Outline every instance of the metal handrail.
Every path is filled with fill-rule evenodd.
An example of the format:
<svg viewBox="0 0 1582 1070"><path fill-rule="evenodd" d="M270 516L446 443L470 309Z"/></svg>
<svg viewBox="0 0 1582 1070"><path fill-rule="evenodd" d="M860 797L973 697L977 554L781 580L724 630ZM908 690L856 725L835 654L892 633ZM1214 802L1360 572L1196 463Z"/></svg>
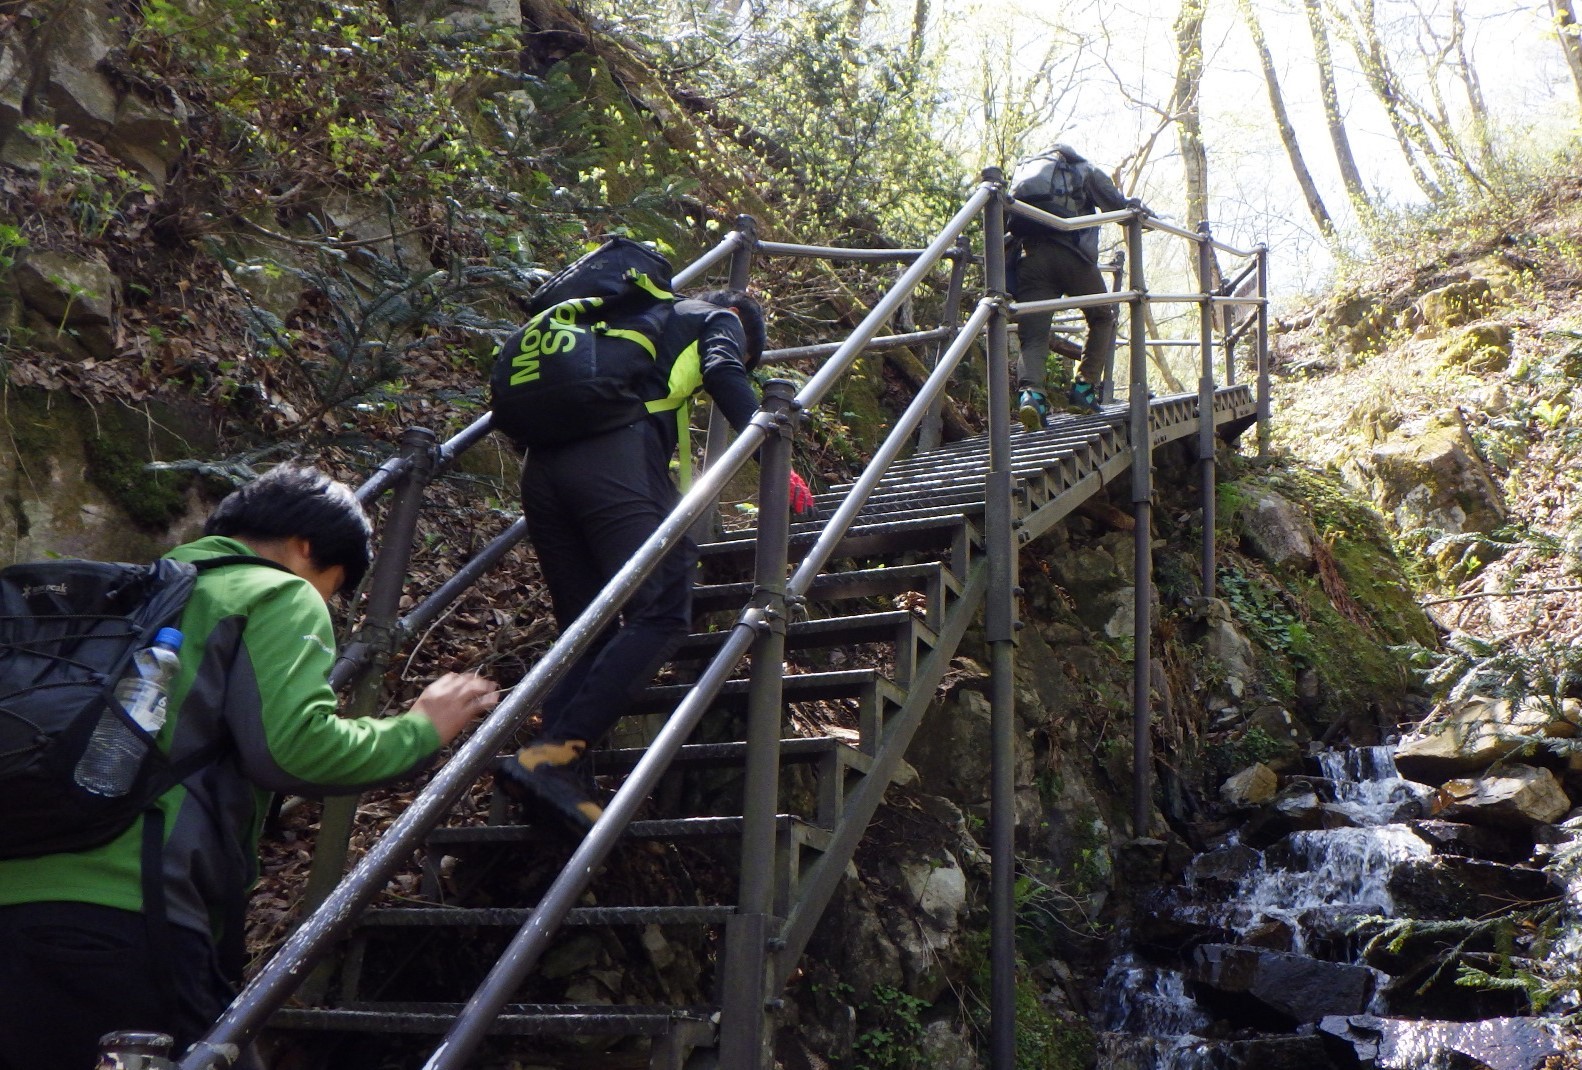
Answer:
<svg viewBox="0 0 1582 1070"><path fill-rule="evenodd" d="M774 351L776 357L831 355L793 398L769 399L735 441L682 497L676 508L441 769L396 822L294 933L179 1065L180 1070L208 1070L229 1065L234 1053L294 991L309 967L343 934L527 716L614 619L632 592L715 501L719 493L773 434L785 434L795 413L816 406L865 350L955 337L784 587L783 602L800 601L853 524L869 496L944 392L954 372L987 325L991 349L1003 364L1009 317L1030 312L1076 310L1103 304L1131 304L1135 336L1144 304L1156 298L1141 287L1141 233L1146 228L1188 237L1204 251L1214 247L1239 256L1257 255L1257 298L1159 294L1158 299L1198 303L1205 313L1216 303L1255 305L1258 312L1260 445L1267 416L1267 248L1246 252L1130 210L1066 219L1009 200L997 173L985 172L985 180L926 248L919 250L855 250L759 241L747 230L734 231L672 278L678 290L739 251L852 260L911 260L910 264L842 343ZM931 269L945 258L968 256L954 244L981 213L1001 228L1005 210L1067 231L1108 222L1127 222L1133 277L1130 290L1016 305L994 289L1004 284L1000 249L988 250L984 259L991 289L961 326L882 337L878 333ZM591 880L596 870L757 637L776 626L773 608L746 606L717 655L665 725L426 1065L429 1070L461 1067ZM518 520L394 626L404 636L424 627L524 537L526 521ZM1006 398L991 398L994 446L989 496L1009 501ZM366 502L410 477L416 467L408 456L387 460L356 494ZM485 414L432 453L433 472L488 435L492 419ZM996 680L1012 611L1002 597L995 612ZM1151 494L1147 473L1134 467L1133 504L1145 522ZM1147 392L1132 391L1133 436L1146 436ZM1133 337L1131 379L1146 385L1145 339ZM359 657L343 657L335 671L348 679L377 655L370 645ZM1138 621L1147 622L1146 592L1138 585ZM1213 390L1206 356L1203 389Z"/></svg>

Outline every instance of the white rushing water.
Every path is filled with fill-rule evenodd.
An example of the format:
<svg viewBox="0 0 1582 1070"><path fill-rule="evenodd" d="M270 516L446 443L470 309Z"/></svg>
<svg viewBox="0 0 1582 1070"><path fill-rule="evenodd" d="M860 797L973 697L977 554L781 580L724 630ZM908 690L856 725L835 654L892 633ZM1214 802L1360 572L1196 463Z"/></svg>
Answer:
<svg viewBox="0 0 1582 1070"><path fill-rule="evenodd" d="M1349 826L1293 832L1274 848L1255 854L1232 894L1213 894L1189 873L1187 891L1192 901L1181 910L1182 916L1244 936L1273 928L1288 935L1290 952L1305 953L1315 935L1313 925L1327 923L1327 936L1345 927L1347 917L1370 914L1390 915L1394 907L1388 888L1391 871L1402 862L1431 857L1432 848L1397 818L1431 789L1400 777L1388 746L1322 753L1316 757L1323 776L1334 785L1334 800L1328 807ZM1212 1020L1192 999L1181 971L1147 964L1130 955L1114 963L1104 985L1102 1028L1113 1037L1105 1043L1110 1066L1139 1070L1190 1070L1212 1064L1213 1053L1196 1034Z"/></svg>

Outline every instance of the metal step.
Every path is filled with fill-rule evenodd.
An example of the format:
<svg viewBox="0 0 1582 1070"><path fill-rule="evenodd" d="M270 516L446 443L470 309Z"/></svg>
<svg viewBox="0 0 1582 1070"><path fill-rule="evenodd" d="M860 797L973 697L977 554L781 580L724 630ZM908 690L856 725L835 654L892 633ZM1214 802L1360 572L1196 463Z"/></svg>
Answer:
<svg viewBox="0 0 1582 1070"><path fill-rule="evenodd" d="M785 764L814 765L817 776L816 824L822 828L833 828L846 803L848 776L868 776L872 766L870 756L843 740L830 736L782 738L778 752L780 761ZM689 744L681 749L672 767L711 768L743 768L748 746L743 740L708 744ZM645 748L625 748L617 750L596 752L591 755L590 765L595 775L628 772L647 752Z"/></svg>
<svg viewBox="0 0 1582 1070"><path fill-rule="evenodd" d="M871 668L833 672L793 674L783 678L783 694L787 703L853 698L861 701L899 705L905 698L905 690ZM693 688L690 684L652 686L639 694L630 708L631 713L670 713ZM748 696L750 680L740 679L726 682L716 700L716 705L731 708L742 708Z"/></svg>
<svg viewBox="0 0 1582 1070"><path fill-rule="evenodd" d="M941 562L926 562L917 564L824 573L814 579L805 597L808 603L835 602L853 599L901 595L908 592L917 592L926 596L928 605L927 624L937 629L945 598L959 595L961 588L960 580ZM697 586L693 591L693 608L695 613L740 612L756 589L751 581L740 582Z"/></svg>
<svg viewBox="0 0 1582 1070"><path fill-rule="evenodd" d="M916 614L907 609L883 612L794 621L786 629L786 646L788 650L805 650L869 644L888 644L894 647L895 681L904 686L911 678L920 647L931 648L937 643L937 634ZM678 647L674 655L675 661L695 661L711 658L731 633L722 631L689 634Z"/></svg>
<svg viewBox="0 0 1582 1070"><path fill-rule="evenodd" d="M704 817L631 822L625 835L630 839L680 841L741 835L742 819L738 816ZM529 825L479 825L436 828L425 840L430 848L454 849L482 845L537 844L542 842L543 832L538 827ZM828 841L825 831L795 815L780 814L775 817L776 832L794 834L815 850Z"/></svg>
<svg viewBox="0 0 1582 1070"><path fill-rule="evenodd" d="M435 907L373 908L365 911L358 922L359 928L503 928L518 929L533 915L532 907L496 908ZM735 906L715 905L711 906L639 906L571 909L567 914L565 924L575 926L622 926L643 925L720 924L737 912Z"/></svg>
<svg viewBox="0 0 1582 1070"><path fill-rule="evenodd" d="M507 1004L489 1029L491 1035L544 1036L602 1035L621 1036L666 1036L684 1022L706 1027L711 1037L715 1007L616 1006L592 1004ZM270 1019L270 1028L287 1030L441 1035L447 1032L464 1003L356 1003L334 1008L287 1008L279 1011Z"/></svg>
<svg viewBox="0 0 1582 1070"><path fill-rule="evenodd" d="M880 523L856 525L837 546L835 556L846 559L880 557L910 551L950 549L948 567L959 575L966 572L968 548L981 545L980 525L976 522L983 510L981 505L926 512ZM700 558L720 560L739 568L750 564L755 555L754 531L732 533L730 537L700 545ZM790 540L790 560L799 561L817 541L818 529L798 524Z"/></svg>

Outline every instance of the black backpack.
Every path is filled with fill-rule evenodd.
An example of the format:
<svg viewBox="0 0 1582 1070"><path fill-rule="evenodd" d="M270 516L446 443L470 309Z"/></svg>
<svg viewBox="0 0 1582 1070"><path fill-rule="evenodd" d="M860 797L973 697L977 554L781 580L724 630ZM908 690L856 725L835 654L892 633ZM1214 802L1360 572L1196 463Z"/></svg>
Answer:
<svg viewBox="0 0 1582 1070"><path fill-rule="evenodd" d="M497 349L490 383L493 426L526 447L558 445L623 426L643 417L663 377L657 374L658 342L675 296L671 292L671 266L663 256L645 244L614 237L546 281L529 302L530 321Z"/></svg>
<svg viewBox="0 0 1582 1070"><path fill-rule="evenodd" d="M1087 214L1090 209L1084 196L1085 178L1079 165L1067 159L1063 153L1056 150L1020 161L1012 175L1011 192L1015 199L1063 218L1068 218ZM1049 230L1035 223L1013 216L1011 230L1018 234Z"/></svg>
<svg viewBox="0 0 1582 1070"><path fill-rule="evenodd" d="M178 623L201 569L242 563L280 567L258 557L227 555L190 563L163 559L144 565L66 559L16 564L0 570L0 815L0 860L99 847L121 834L165 792L219 755L219 743L172 763L114 700L113 688L129 670L134 652L152 644L158 629ZM104 710L112 709L148 744L132 788L124 796L108 797L89 792L74 781L75 768Z"/></svg>

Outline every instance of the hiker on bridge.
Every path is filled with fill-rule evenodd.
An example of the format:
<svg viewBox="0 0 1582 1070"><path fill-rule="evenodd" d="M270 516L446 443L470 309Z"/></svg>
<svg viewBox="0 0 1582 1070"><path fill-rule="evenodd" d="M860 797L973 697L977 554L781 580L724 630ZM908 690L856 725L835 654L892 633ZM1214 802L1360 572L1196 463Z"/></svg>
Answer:
<svg viewBox="0 0 1582 1070"><path fill-rule="evenodd" d="M1098 267L1098 226L1066 232L1014 215L1008 224L1013 248L1014 300L1029 302L1104 292L1108 288ZM1012 194L1017 200L1064 218L1131 208L1151 214L1140 200L1122 195L1108 176L1067 145L1061 144L1019 163L1012 177ZM1028 314L1019 318L1018 417L1027 430L1045 427L1052 410L1048 398L1047 369L1053 313ZM1069 404L1086 411L1099 411L1099 388L1115 345L1117 312L1113 304L1083 308L1088 330L1076 376L1068 392Z"/></svg>
<svg viewBox="0 0 1582 1070"><path fill-rule="evenodd" d="M670 475L671 458L677 451L680 423L672 411L657 411L651 410L622 424L557 444L529 446L521 478L522 508L560 630L568 628L675 508L680 498ZM549 816L580 837L603 815L581 761L586 749L612 728L686 635L691 623L691 588L698 556L693 539L684 536L625 603L621 621L600 635L543 701L538 739L495 765L496 782L515 800ZM737 432L744 430L759 407L748 373L762 355L767 333L759 301L740 290L718 290L645 309L639 322L655 341L636 376L641 397L661 399L680 365L696 362L692 373ZM797 513L813 507L806 483L792 473L792 507ZM497 395L496 424L509 422L504 404Z"/></svg>
<svg viewBox="0 0 1582 1070"><path fill-rule="evenodd" d="M226 1008L242 975L246 892L258 876L257 839L274 791L316 795L355 791L411 775L497 701L494 682L474 674L445 674L427 686L408 713L388 718L341 719L328 677L337 655L328 600L356 587L370 565L370 523L351 490L312 468L279 466L225 498L207 519L203 537L172 549L167 557L186 562L236 554L250 559L200 571L180 620L179 668L167 689L166 719L155 739L174 761L211 747L216 757L162 796L120 836L95 848L0 861L0 1070L70 1070L94 1065L100 1036L120 1029L155 1030L171 1034L180 1053L201 1037ZM244 1053L241 1067L258 1065Z"/></svg>

